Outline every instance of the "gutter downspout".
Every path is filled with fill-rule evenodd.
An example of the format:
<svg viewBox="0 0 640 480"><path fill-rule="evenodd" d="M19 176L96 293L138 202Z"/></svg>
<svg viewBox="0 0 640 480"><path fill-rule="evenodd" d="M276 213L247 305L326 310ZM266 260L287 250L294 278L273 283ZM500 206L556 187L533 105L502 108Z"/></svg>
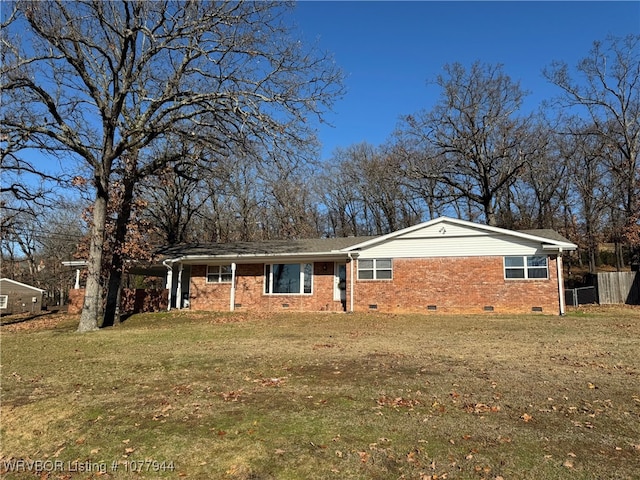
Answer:
<svg viewBox="0 0 640 480"><path fill-rule="evenodd" d="M558 290L559 294L559 310L560 316L564 316L565 314L564 284L563 272L562 259L562 247L559 247L556 261L557 267Z"/></svg>
<svg viewBox="0 0 640 480"><path fill-rule="evenodd" d="M232 263L231 266L231 271L232 275L231 282L230 305L230 311L234 311L235 307L236 285L235 286L236 278L236 263Z"/></svg>
<svg viewBox="0 0 640 480"><path fill-rule="evenodd" d="M173 270L173 266L168 263L174 263L170 260L167 259L162 261L162 263L167 269L167 276L166 287L168 290L168 302L167 311L171 311L172 291L172 282Z"/></svg>

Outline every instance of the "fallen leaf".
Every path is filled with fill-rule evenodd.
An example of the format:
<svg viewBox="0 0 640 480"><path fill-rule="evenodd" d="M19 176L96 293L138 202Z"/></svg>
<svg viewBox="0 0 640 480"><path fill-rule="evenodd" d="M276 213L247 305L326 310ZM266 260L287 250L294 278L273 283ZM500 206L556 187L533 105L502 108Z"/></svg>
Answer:
<svg viewBox="0 0 640 480"><path fill-rule="evenodd" d="M65 446L61 446L53 455L54 458L57 458L63 450L65 450L66 447Z"/></svg>
<svg viewBox="0 0 640 480"><path fill-rule="evenodd" d="M525 413L519 418L522 418L525 423L527 423L533 419L534 418L530 415L526 413Z"/></svg>
<svg viewBox="0 0 640 480"><path fill-rule="evenodd" d="M273 377L275 378L265 378L258 380L256 380L256 382L260 382L261 385L267 387L278 387L287 379L285 378Z"/></svg>
<svg viewBox="0 0 640 480"><path fill-rule="evenodd" d="M282 449L276 449L274 453L277 455L281 455L285 453L286 453L286 451Z"/></svg>

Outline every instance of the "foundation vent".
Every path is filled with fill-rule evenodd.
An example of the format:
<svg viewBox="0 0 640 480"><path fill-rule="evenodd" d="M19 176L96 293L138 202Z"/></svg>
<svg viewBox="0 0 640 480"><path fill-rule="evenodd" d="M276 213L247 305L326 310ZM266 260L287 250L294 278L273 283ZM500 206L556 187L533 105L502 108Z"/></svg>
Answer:
<svg viewBox="0 0 640 480"><path fill-rule="evenodd" d="M532 308L532 312L543 312L543 307L537 306L533 306Z"/></svg>
<svg viewBox="0 0 640 480"><path fill-rule="evenodd" d="M369 307L370 310L377 310L378 306L377 304L370 304Z"/></svg>
<svg viewBox="0 0 640 480"><path fill-rule="evenodd" d="M428 311L435 311L437 310L437 306L435 305L428 305L427 308Z"/></svg>
<svg viewBox="0 0 640 480"><path fill-rule="evenodd" d="M492 306L485 306L484 305L483 310L487 312L492 312L494 311L494 307Z"/></svg>

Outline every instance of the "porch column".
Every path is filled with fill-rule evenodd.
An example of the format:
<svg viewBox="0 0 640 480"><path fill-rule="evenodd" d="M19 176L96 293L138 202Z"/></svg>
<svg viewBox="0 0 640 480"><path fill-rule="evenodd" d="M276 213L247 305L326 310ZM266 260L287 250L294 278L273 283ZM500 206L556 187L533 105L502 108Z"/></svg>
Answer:
<svg viewBox="0 0 640 480"><path fill-rule="evenodd" d="M559 298L559 310L560 316L565 316L565 309L564 286L563 270L562 261L562 250L560 247L558 254L556 258L557 270L557 275Z"/></svg>
<svg viewBox="0 0 640 480"><path fill-rule="evenodd" d="M166 288L168 291L168 302L167 311L171 310L172 294L172 283L173 271L171 267L169 267L166 263L165 266L167 266L167 271Z"/></svg>
<svg viewBox="0 0 640 480"><path fill-rule="evenodd" d="M353 254L352 252L348 252L349 263L350 267L350 276L349 281L350 293L349 298L350 296L350 306L349 311L354 313L354 294L355 290L354 265L355 258L357 258L359 254Z"/></svg>
<svg viewBox="0 0 640 480"><path fill-rule="evenodd" d="M177 284L176 293L176 308L181 310L182 306L182 281L183 265L181 262L179 265Z"/></svg>
<svg viewBox="0 0 640 480"><path fill-rule="evenodd" d="M76 290L80 289L80 269L76 269L76 273L74 289L76 289Z"/></svg>
<svg viewBox="0 0 640 480"><path fill-rule="evenodd" d="M236 284L236 263L232 263L231 266L231 271L232 275L231 280L230 303L230 311L234 311L235 307Z"/></svg>

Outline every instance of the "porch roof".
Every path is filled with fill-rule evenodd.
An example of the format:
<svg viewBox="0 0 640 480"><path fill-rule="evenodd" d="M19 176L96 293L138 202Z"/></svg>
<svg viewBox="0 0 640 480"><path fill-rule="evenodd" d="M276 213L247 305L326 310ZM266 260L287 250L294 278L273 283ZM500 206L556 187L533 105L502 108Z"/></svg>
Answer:
<svg viewBox="0 0 640 480"><path fill-rule="evenodd" d="M158 252L165 261L189 263L204 261L227 260L232 259L240 261L244 260L251 261L266 259L282 258L323 257L347 258L348 254L340 251L376 237L355 237L327 238L316 239L269 240L256 242L245 242L194 244L179 245L163 248Z"/></svg>

